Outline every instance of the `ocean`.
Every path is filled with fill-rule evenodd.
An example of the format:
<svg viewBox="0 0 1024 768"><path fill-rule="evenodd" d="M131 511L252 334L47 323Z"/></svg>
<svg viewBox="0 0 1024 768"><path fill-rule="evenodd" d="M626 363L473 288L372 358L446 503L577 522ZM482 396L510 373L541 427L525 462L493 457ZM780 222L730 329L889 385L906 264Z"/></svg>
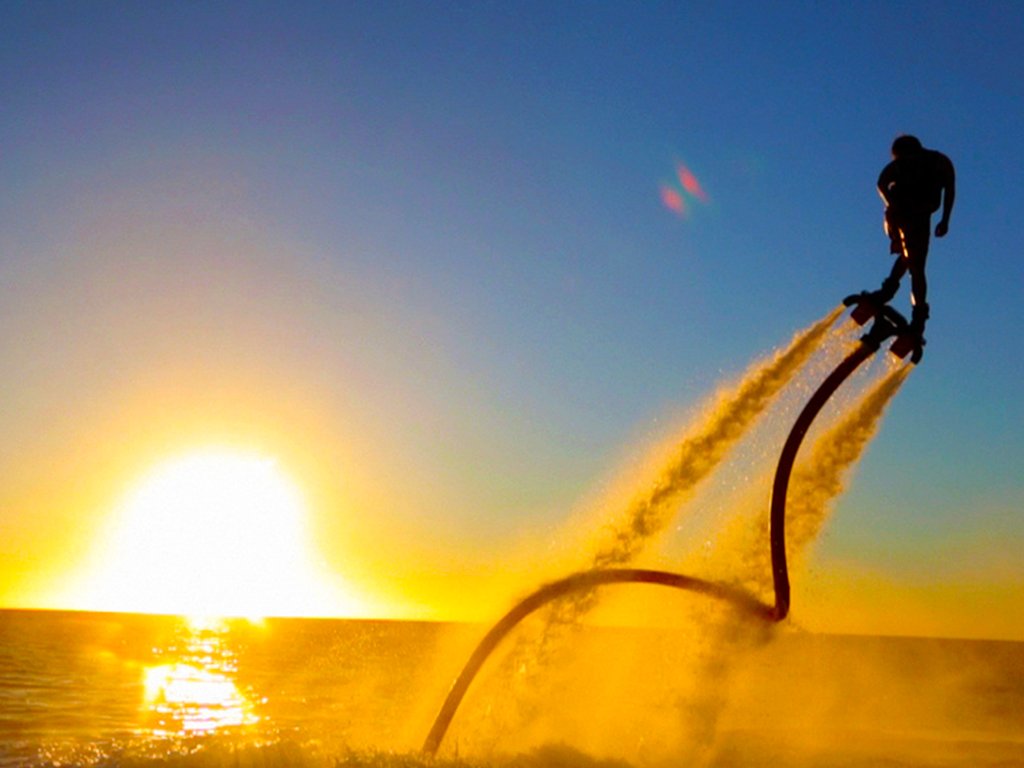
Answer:
<svg viewBox="0 0 1024 768"><path fill-rule="evenodd" d="M816 635L792 630L755 630L707 614L692 627L679 629L584 628L540 638L539 623L518 629L466 698L436 759L418 752L449 685L486 626L422 622L292 619L205 621L163 616L34 611L0 611L0 768L39 766L412 766L427 765L604 766L1024 766L1024 643Z"/></svg>

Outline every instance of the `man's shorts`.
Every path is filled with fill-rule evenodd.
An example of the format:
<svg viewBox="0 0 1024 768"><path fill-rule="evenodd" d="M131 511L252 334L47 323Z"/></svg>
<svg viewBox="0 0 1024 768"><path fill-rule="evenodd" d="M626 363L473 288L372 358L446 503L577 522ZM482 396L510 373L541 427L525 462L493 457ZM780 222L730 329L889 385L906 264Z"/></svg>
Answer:
<svg viewBox="0 0 1024 768"><path fill-rule="evenodd" d="M903 255L910 263L923 262L927 255L930 237L930 216L898 217L892 214L891 210L887 210L885 221L886 231L890 238L890 253Z"/></svg>

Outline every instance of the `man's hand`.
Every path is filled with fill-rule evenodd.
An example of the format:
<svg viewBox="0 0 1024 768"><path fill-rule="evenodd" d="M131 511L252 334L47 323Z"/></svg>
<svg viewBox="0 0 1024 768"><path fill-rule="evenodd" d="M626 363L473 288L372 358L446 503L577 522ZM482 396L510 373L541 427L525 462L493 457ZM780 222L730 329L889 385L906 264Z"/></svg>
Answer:
<svg viewBox="0 0 1024 768"><path fill-rule="evenodd" d="M948 222L945 220L941 220L937 225L935 229L935 236L939 238L943 237L947 234L948 230Z"/></svg>

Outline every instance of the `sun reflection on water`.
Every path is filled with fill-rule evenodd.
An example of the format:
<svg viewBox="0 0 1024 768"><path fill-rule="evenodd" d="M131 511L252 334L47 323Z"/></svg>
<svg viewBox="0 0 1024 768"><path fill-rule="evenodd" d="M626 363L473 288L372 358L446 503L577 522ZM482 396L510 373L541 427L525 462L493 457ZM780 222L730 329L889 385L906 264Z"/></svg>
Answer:
<svg viewBox="0 0 1024 768"><path fill-rule="evenodd" d="M201 621L188 621L176 643L157 651L160 662L144 669L145 713L148 729L156 735L199 735L254 725L259 722L254 705L239 689L236 683L237 658L226 643L227 627L223 622L205 620Z"/></svg>

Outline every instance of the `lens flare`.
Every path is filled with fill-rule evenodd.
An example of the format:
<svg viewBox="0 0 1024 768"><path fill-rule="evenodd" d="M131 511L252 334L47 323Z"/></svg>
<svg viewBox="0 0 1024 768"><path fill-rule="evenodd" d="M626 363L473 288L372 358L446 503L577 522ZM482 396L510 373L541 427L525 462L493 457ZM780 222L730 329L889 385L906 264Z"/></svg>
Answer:
<svg viewBox="0 0 1024 768"><path fill-rule="evenodd" d="M675 189L667 185L662 185L661 190L661 198L665 207L680 217L685 216L686 212L686 206L682 195Z"/></svg>
<svg viewBox="0 0 1024 768"><path fill-rule="evenodd" d="M709 197L702 185L693 172L681 162L677 162L675 169L676 180L672 183L663 183L660 187L660 196L664 207L679 217L687 216L689 209L687 198L689 198L703 204L709 203Z"/></svg>
<svg viewBox="0 0 1024 768"><path fill-rule="evenodd" d="M684 164L678 162L677 167L677 175L683 188L687 193L703 203L708 202L708 196L695 176Z"/></svg>

